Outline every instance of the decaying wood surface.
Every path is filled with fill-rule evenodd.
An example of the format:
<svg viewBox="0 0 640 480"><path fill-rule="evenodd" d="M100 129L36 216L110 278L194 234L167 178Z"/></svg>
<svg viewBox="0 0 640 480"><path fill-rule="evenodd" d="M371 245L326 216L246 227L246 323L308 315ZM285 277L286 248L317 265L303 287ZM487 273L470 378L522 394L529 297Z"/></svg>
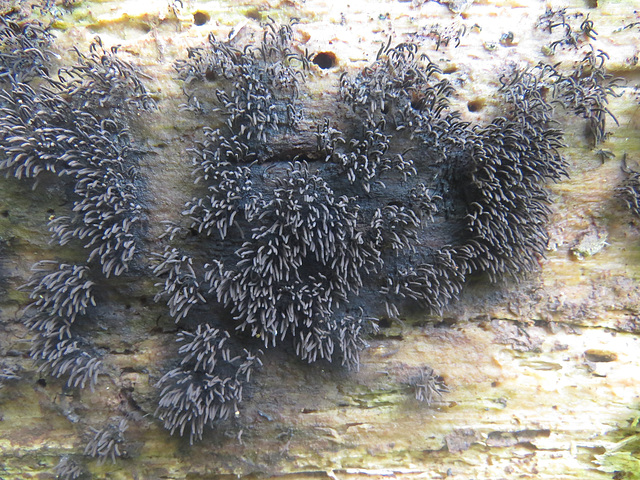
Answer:
<svg viewBox="0 0 640 480"><path fill-rule="evenodd" d="M0 475L1 479L55 478L53 470L63 454L84 461L93 478L280 478L614 478L637 478L640 461L618 443L638 431L640 384L640 224L614 195L622 179L621 158L640 162L640 109L638 102L640 27L621 28L640 20L631 2L599 1L567 3L568 12L588 14L599 36L590 43L609 54L608 69L628 82L609 104L620 126L607 119L610 134L605 143L593 149L584 136L584 122L564 118L570 177L554 185L549 247L539 273L517 284L473 285L440 318L417 315L383 329L363 355L359 373L324 364L307 365L284 352L269 350L248 391L238 419L223 424L192 447L187 439L170 436L154 416L157 383L175 354L175 326L162 305L153 304L155 290L150 275L116 280L107 309L86 329L112 366L94 391L63 390L63 382L39 374L28 356L29 334L19 320L29 298L15 289L26 281L32 263L59 254L48 242L47 219L65 208L52 184L37 191L14 179L0 179L0 237L4 245L0 291L0 366L20 378L6 378L0 391ZM499 75L516 65L580 61L588 42L545 56L549 35L532 28L546 6L539 2L337 2L307 1L187 2L173 10L164 2L77 2L70 8L61 7L54 46L62 64L71 57L69 46L86 47L97 33L105 45L122 45L120 50L148 76L147 84L158 103L158 111L140 118L135 133L148 150L142 166L149 190L149 239L160 235L162 221L173 218L193 193L187 150L200 135L202 121L179 110L184 98L172 64L191 46L200 45L208 33L249 42L260 28L256 18L299 19L294 35L311 52L334 52L338 65L325 71L313 66L300 142L313 144L314 126L335 109L341 71L356 72L372 61L386 39L419 41L431 60L440 65L458 90L452 104L470 121L485 122L499 112L496 93ZM125 412L130 417L123 457L114 464L81 459L91 433ZM426 364L443 377L450 391L429 406L415 400L409 381ZM437 50L432 25L440 32L465 32ZM202 26L194 26L194 12L206 12L210 19ZM297 148L292 139L282 139L274 151ZM510 30L515 34L512 43L499 42ZM482 106L470 112L469 101ZM602 157L599 148L615 155Z"/></svg>

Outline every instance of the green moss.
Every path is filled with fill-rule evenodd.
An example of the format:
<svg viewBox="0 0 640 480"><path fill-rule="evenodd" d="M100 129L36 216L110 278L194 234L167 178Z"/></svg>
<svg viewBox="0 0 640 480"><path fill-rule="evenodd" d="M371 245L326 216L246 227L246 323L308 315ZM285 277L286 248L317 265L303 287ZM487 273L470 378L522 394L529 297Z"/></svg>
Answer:
<svg viewBox="0 0 640 480"><path fill-rule="evenodd" d="M596 455L595 463L599 465L598 470L609 473L614 473L617 480L640 480L640 412L636 412L639 413L629 422L629 426L620 429L611 435L619 440L615 445L602 455Z"/></svg>

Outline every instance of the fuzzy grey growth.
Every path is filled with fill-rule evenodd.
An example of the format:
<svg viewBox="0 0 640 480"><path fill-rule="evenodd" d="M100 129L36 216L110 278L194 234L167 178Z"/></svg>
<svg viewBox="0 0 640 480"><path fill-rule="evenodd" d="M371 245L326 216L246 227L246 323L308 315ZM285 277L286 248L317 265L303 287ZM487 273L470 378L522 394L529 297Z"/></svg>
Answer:
<svg viewBox="0 0 640 480"><path fill-rule="evenodd" d="M193 266L193 259L180 253L177 249L167 247L162 255L154 254L159 261L158 265L154 268L153 273L166 278L164 284L157 283L156 286L164 286L156 295L154 300L157 301L164 297L168 297L167 305L170 307L170 315L175 318L176 322L187 316L191 308L199 303L206 303L203 293L203 289L197 279Z"/></svg>
<svg viewBox="0 0 640 480"><path fill-rule="evenodd" d="M72 215L53 218L50 228L56 239L62 246L79 239L89 251L88 263L98 259L105 276L119 275L126 271L136 251L135 230L141 220L141 208L137 183L136 160L131 149L127 128L122 112L132 108L143 109L152 108L153 103L145 92L132 67L103 50L98 42L92 45L89 58L78 53L79 63L74 67L60 71L60 82L48 78L49 87L36 90L27 84L17 83L0 95L4 107L0 109L0 149L2 153L0 169L18 178L32 178L48 171L71 179L75 197Z"/></svg>
<svg viewBox="0 0 640 480"><path fill-rule="evenodd" d="M30 290L30 297L33 301L29 307L47 315L58 316L67 319L69 324L73 323L78 315L83 315L91 304L95 307L95 299L92 291L95 284L89 278L89 268L84 266L61 264L51 261L40 261L31 268L34 274L28 284L24 288Z"/></svg>
<svg viewBox="0 0 640 480"><path fill-rule="evenodd" d="M170 432L188 433L191 443L202 438L205 427L211 427L215 421L228 418L237 412L238 404L242 401L243 383L248 382L254 367L261 365L259 358L245 349L237 355L232 350L229 333L206 325L199 325L194 333L182 332L178 334L178 342L182 343L178 353L183 357L179 367L167 372L160 380L157 386L162 389L156 413Z"/></svg>
<svg viewBox="0 0 640 480"><path fill-rule="evenodd" d="M60 69L56 80L44 75L49 37L42 28L27 23L22 31L3 19L0 24L0 40L4 54L0 58L0 78L3 82L0 97L0 170L17 179L56 179L70 195L73 205L70 214L52 218L49 225L54 240L61 245L78 245L88 250L86 263L75 265L44 261L34 264L32 278L23 288L28 290L32 301L22 321L34 334L30 356L40 362L40 370L65 379L67 388L94 388L103 369L102 361L91 344L77 333L76 325L88 317L96 305L95 291L103 287L106 278L123 274L128 270L138 250L142 216L140 183L137 171L137 158L128 135L128 114L154 108L154 104L143 87L134 68L117 57L117 48L107 52L98 38L92 43L88 56L76 50L77 65ZM103 460L122 456L123 433L127 428L126 418L97 432L86 446L85 454ZM59 479L76 479L82 476L83 469L69 457L63 457L55 470ZM37 74L43 76L42 83L32 85L28 83Z"/></svg>
<svg viewBox="0 0 640 480"><path fill-rule="evenodd" d="M87 444L84 451L85 455L97 458L101 464L109 458L115 463L116 458L120 457L125 453L122 448L125 442L124 433L128 428L128 421L125 417L112 419L110 423L100 430L94 430L94 436Z"/></svg>
<svg viewBox="0 0 640 480"><path fill-rule="evenodd" d="M18 83L27 82L36 77L47 75L47 68L51 55L49 48L52 38L47 28L37 21L29 21L19 22L10 20L3 15L0 18L0 82Z"/></svg>
<svg viewBox="0 0 640 480"><path fill-rule="evenodd" d="M587 121L595 143L604 140L607 97L615 94L616 81L604 69L606 53L591 51L569 76L546 64L501 78L502 115L483 125L464 122L448 103L455 89L414 43L384 44L373 63L355 75L344 74L339 80L340 118L327 118L314 127L316 148L295 147L296 155L279 153L273 146L298 133L303 113L301 96L310 67L310 55L296 53L293 27L266 24L262 42L241 49L210 36L203 47L188 49L188 58L175 64L188 99L185 109L221 126L203 129L201 141L190 150L195 180L203 191L183 206L182 222L168 223L166 246L154 254L153 274L161 278L155 299L166 301L170 314L180 326L178 360L158 382L159 401L156 413L167 429L196 441L218 421L236 415L253 369L262 365L260 348L283 347L306 362L335 361L357 371L368 334L376 331L378 317L400 318L407 307L440 313L459 296L470 277L484 275L495 282L507 275L519 277L535 270L548 242L545 227L550 211L546 183L566 176L561 131L553 128L553 101ZM52 219L49 226L56 243L87 248L86 263L39 262L28 285L32 304L23 321L35 335L30 354L53 376L66 378L68 387L94 387L102 366L90 343L79 337L75 326L93 312L97 290L111 277L128 273L138 256L143 219L142 190L137 168L138 153L128 135L129 114L155 108L135 69L97 39L86 54L77 51L77 65L60 70L56 80L45 76L49 35L35 24L21 28L2 20L0 38L10 53L0 58L0 170L17 179L64 181L73 206L70 212ZM96 432L85 453L103 459L120 457L126 419ZM428 403L446 390L446 384L427 367L413 383L417 398ZM636 173L624 168L630 179L620 192L632 209L638 210ZM586 18L579 34L592 39L593 26ZM77 470L70 464L60 468L71 478ZM43 76L41 84L28 84L33 76ZM543 28L556 28L553 14Z"/></svg>
<svg viewBox="0 0 640 480"><path fill-rule="evenodd" d="M586 53L583 59L569 75L564 75L554 71L556 78L553 84L554 96L563 107L575 115L588 120L588 134L593 145L597 145L605 141L607 136L606 127L606 118L609 117L618 125L617 119L608 108L608 98L612 96L616 97L621 95L617 90L624 79L614 76L606 71L605 65L608 55L602 50L595 51L592 46L591 52Z"/></svg>
<svg viewBox="0 0 640 480"><path fill-rule="evenodd" d="M57 80L45 76L41 85L33 86L24 82L32 78L7 74L8 83L0 94L0 170L18 179L30 179L53 174L72 192L73 207L70 214L53 218L49 224L54 240L61 245L78 244L89 250L85 265L72 265L43 261L35 265L33 278L23 288L29 289L32 302L23 321L36 335L31 346L31 356L41 362L41 369L57 377L66 377L68 387L94 387L103 366L88 342L75 334L74 324L96 305L94 294L95 284L112 275L120 275L127 271L136 254L142 214L136 156L132 151L127 129L127 113L154 107L132 66L118 58L115 49L108 53L97 38L91 46L88 56L77 51L78 64L60 70ZM41 28L27 24L21 34L37 44L26 50L43 49L49 39ZM6 28L16 28L3 20L0 30L6 38ZM44 62L48 57L41 51L38 58ZM17 48L14 55L26 55Z"/></svg>
<svg viewBox="0 0 640 480"><path fill-rule="evenodd" d="M154 272L163 279L156 299L164 298L174 319L197 336L209 331L240 332L229 339L238 342L247 335L265 349L283 345L307 362L340 360L347 367L357 369L366 334L376 329L376 316L400 317L402 308L416 304L438 313L458 297L470 275L485 274L495 281L506 275L521 276L536 269L545 248L549 198L544 185L565 175L565 163L559 153L563 132L550 128L552 111L543 91L555 87L558 92L566 92L552 67L540 67L502 79L505 114L486 125L470 125L449 109L448 99L455 90L432 62L411 43L382 47L375 62L353 78L345 74L340 78L340 99L350 110L348 122L326 120L316 127L317 148L288 159L274 154L268 141L283 134L294 135L302 112L299 98L309 66L308 57L294 54L292 28L268 23L262 44L239 49L210 37L205 46L188 50L188 58L176 64L189 99L186 108L200 115L222 115L227 123L219 129L204 128L202 141L192 150L196 182L206 188L206 194L186 202L183 225L170 223L166 231L171 243L158 255ZM225 418L240 399L225 391L225 402L210 408L201 365L183 359L181 367L163 376L160 415L171 432L189 432L192 442L217 418ZM445 388L424 386L419 397L429 401ZM220 87L212 94L209 81Z"/></svg>
<svg viewBox="0 0 640 480"><path fill-rule="evenodd" d="M63 455L60 459L54 470L56 477L60 480L76 480L82 477L86 473L83 467L77 463L74 459L67 455Z"/></svg>
<svg viewBox="0 0 640 480"><path fill-rule="evenodd" d="M436 397L441 397L443 393L449 392L449 389L442 378L436 374L431 367L426 366L421 369L420 374L413 378L409 382L413 387L415 392L415 396L418 401L424 402L428 405L432 404Z"/></svg>
<svg viewBox="0 0 640 480"><path fill-rule="evenodd" d="M628 166L626 162L626 153L623 159L621 168L625 178L621 186L616 189L617 196L623 201L636 217L640 217L640 172Z"/></svg>
<svg viewBox="0 0 640 480"><path fill-rule="evenodd" d="M596 39L598 34L594 28L594 22L582 13L569 14L567 8L553 9L548 7L545 13L538 18L537 28L547 32L555 38L547 48L553 54L558 47L577 49L586 44L591 48L573 71L567 75L547 66L548 69L553 71L554 79L552 83L554 100L560 103L566 109L576 115L588 120L588 134L593 144L598 145L606 139L605 123L607 115L617 124L617 120L608 108L608 96L619 96L616 90L625 79L615 78L606 70L605 65L608 55L602 50L596 51L589 42ZM556 32L561 32L560 37Z"/></svg>
<svg viewBox="0 0 640 480"><path fill-rule="evenodd" d="M6 382L9 382L14 380L18 380L21 378L20 373L20 368L14 365L8 365L4 362L0 362L0 389L4 387Z"/></svg>
<svg viewBox="0 0 640 480"><path fill-rule="evenodd" d="M96 306L93 292L94 282L90 280L88 267L44 261L36 264L32 269L34 273L30 282L22 288L29 289L32 302L24 319L25 324L37 334L32 343L30 353L33 358L42 362L39 370L46 371L54 377L67 377L67 386L84 388L86 384L93 390L102 367L101 362L92 352L87 342L75 336L71 328L78 317L83 317L91 306Z"/></svg>
<svg viewBox="0 0 640 480"><path fill-rule="evenodd" d="M596 39L598 34L594 28L594 22L582 13L568 13L567 8L560 8L555 10L548 6L545 13L539 17L536 26L539 30L547 32L555 38L549 45L549 49L553 52L559 47L564 47L578 49L580 44L586 41Z"/></svg>

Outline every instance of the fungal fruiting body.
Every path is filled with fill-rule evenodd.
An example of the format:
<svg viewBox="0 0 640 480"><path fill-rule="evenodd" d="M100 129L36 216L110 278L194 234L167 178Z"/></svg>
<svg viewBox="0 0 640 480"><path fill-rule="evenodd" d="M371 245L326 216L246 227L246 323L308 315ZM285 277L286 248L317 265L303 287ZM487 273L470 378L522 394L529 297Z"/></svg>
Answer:
<svg viewBox="0 0 640 480"><path fill-rule="evenodd" d="M425 402L429 405L433 402L435 398L440 396L449 390L443 379L435 373L431 367L426 366L420 369L420 371L418 375L410 379L410 385L413 386L416 400L421 402Z"/></svg>
<svg viewBox="0 0 640 480"><path fill-rule="evenodd" d="M115 464L116 458L125 454L121 450L124 439L124 433L128 427L128 420L124 417L120 418L112 419L110 423L101 430L94 430L94 435L87 444L84 451L85 455L97 458L103 463L109 457ZM77 470L73 468L72 473Z"/></svg>
<svg viewBox="0 0 640 480"><path fill-rule="evenodd" d="M230 336L228 332L200 324L194 333L182 332L178 334L178 341L182 344L178 352L182 357L180 365L166 373L158 382L158 386L161 390L158 410L166 428L172 433L177 432L181 435L188 433L191 442L201 439L205 427L214 421L231 417L238 411L238 405L242 398L243 384L249 380L253 368L261 363L259 358L245 349L237 355L230 347Z"/></svg>
<svg viewBox="0 0 640 480"><path fill-rule="evenodd" d="M623 182L616 190L617 196L624 202L627 207L636 217L640 217L640 172L633 168L627 165L626 154L623 158L621 167L625 178Z"/></svg>
<svg viewBox="0 0 640 480"><path fill-rule="evenodd" d="M91 45L87 55L76 50L77 62L74 66L60 69L56 79L47 76L48 45L50 38L42 27L27 23L19 30L15 24L3 20L0 24L0 38L6 46L16 44L15 36L19 36L22 47L2 57L2 90L0 94L0 170L18 179L35 180L34 190L41 182L59 181L59 190L73 206L66 215L51 215L49 226L53 242L61 246L76 247L85 252L86 260L80 264L45 260L34 264L31 280L21 288L28 291L32 301L22 320L33 334L30 355L40 363L40 370L66 380L66 388L94 388L103 369L102 360L90 340L78 334L77 324L88 325L97 305L96 292L105 287L108 277L124 275L135 260L142 233L142 194L137 169L137 157L128 134L128 114L154 108L133 67L118 57L116 49L105 51L98 37ZM87 455L115 457L119 455L117 444L104 437L94 439L95 447ZM72 459L58 465L63 478L77 478L82 472ZM39 82L28 83L40 75Z"/></svg>
<svg viewBox="0 0 640 480"><path fill-rule="evenodd" d="M299 134L309 69L309 56L294 53L292 27L267 23L262 44L241 49L211 36L204 46L188 50L188 58L175 63L188 98L187 109L222 126L203 129L203 139L192 151L196 184L205 192L186 203L181 220L168 223L166 249L156 254L155 274L162 278L156 300L165 299L172 317L191 333L179 333L181 363L158 382L162 390L158 414L171 432L188 433L193 442L219 418L226 418L241 399L241 385L249 379L243 369L259 365L260 350L282 346L308 362L337 360L349 368L357 370L366 335L376 330L378 317L398 318L412 304L437 314L458 297L469 277L486 274L494 282L508 275L519 277L536 270L547 243L546 225L551 201L544 185L567 174L561 153L562 132L554 127L547 91L558 92L554 99L579 116L592 117L572 105L571 82L554 67L542 65L502 77L503 115L484 125L469 124L448 106L454 87L441 77L439 69L411 43L382 46L375 61L358 74L340 76L339 100L349 110L316 125L315 148L297 148L290 154L277 143ZM418 398L429 402L447 388L432 371L415 383ZM208 365L193 358L219 358L223 343L236 352L218 377L219 360ZM213 398L209 375L234 387Z"/></svg>
<svg viewBox="0 0 640 480"><path fill-rule="evenodd" d="M51 56L49 48L52 41L52 37L48 30L40 22L34 21L19 22L12 20L3 14L0 18L0 45L2 49L0 56L0 83L14 83L26 82L46 74L49 61Z"/></svg>
<svg viewBox="0 0 640 480"><path fill-rule="evenodd" d="M198 194L183 207L180 220L168 221L164 247L154 253L153 275L158 277L156 301L165 300L170 315L179 323L177 359L156 384L159 394L156 414L170 432L198 440L218 421L236 415L254 369L261 366L265 349L281 347L307 362L334 361L357 371L367 335L376 331L379 317L397 319L415 305L423 312L439 313L458 298L470 277L484 275L494 282L508 275L519 277L536 270L547 243L545 227L550 211L546 183L566 175L561 131L554 127L551 100L588 121L596 144L605 138L606 97L614 94L615 82L604 70L605 54L592 50L569 76L549 64L513 71L501 78L502 115L486 124L470 124L449 106L454 87L414 43L384 44L373 62L359 73L340 75L337 114L302 132L305 102L312 94L305 82L311 73L311 55L296 53L293 26L266 23L262 43L243 47L209 37L204 46L192 49L175 66L188 99L185 109L205 120L201 140L190 151ZM41 26L22 30L3 20L0 36L15 44L22 33L28 49L2 58L0 106L0 170L20 180L56 179L65 186L72 209L50 220L51 238L61 246L76 246L87 254L84 262L45 261L37 263L27 286L32 303L24 322L34 335L31 354L52 375L66 379L66 387L94 387L102 367L100 355L75 329L99 306L99 291L112 277L129 275L138 259L144 231L143 185L137 166L139 152L129 134L129 115L155 108L134 67L96 40L86 54L77 51L77 65L60 70L56 80L45 75L49 37ZM95 431L84 453L104 459L120 457L127 419ZM442 379L426 366L412 382L418 400L428 403L448 389ZM81 474L72 460L59 464L69 479ZM288 140L299 135L312 139L287 147ZM627 190L637 187L632 177Z"/></svg>
<svg viewBox="0 0 640 480"><path fill-rule="evenodd" d="M69 215L62 215L51 219L50 224L53 240L62 245L79 243L89 252L84 265L57 264L53 262L42 262L34 267L34 278L24 287L31 290L33 315L25 316L25 322L35 334L31 355L42 362L42 368L59 377L66 377L68 386L94 386L100 369L100 363L86 341L73 335L73 326L77 318L84 317L95 301L92 291L96 280L126 272L135 255L141 214L140 193L137 185L136 160L130 149L125 113L130 109L149 109L152 104L131 66L117 58L114 52L106 52L96 40L88 57L78 52L78 65L61 70L57 80L47 78L47 86L36 89L25 83L12 83L0 96L0 130L2 134L2 156L0 168L17 178L36 178L46 172L57 175L72 188L73 207Z"/></svg>

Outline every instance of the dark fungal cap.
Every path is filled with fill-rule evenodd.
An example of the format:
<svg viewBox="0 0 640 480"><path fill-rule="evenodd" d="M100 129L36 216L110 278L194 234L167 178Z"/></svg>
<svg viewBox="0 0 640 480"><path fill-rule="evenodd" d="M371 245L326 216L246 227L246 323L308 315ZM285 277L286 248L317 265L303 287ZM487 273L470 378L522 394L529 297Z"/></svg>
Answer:
<svg viewBox="0 0 640 480"><path fill-rule="evenodd" d="M315 127L316 148L293 155L274 153L273 146L299 132L309 62L317 58L295 53L292 25L266 24L262 44L242 47L210 37L205 45L188 50L187 58L176 63L188 100L186 108L207 119L222 117L227 121L217 129L203 128L202 140L191 150L196 181L203 189L183 209L182 220L168 225L164 252L156 254L155 274L162 278L157 298L166 300L170 315L185 329L179 335L181 364L162 377L159 416L172 433L188 434L192 442L237 408L250 368L259 364L255 346L243 352L240 345L287 348L305 362L336 361L357 370L367 334L376 330L378 317L398 318L412 304L437 314L458 297L470 275L488 275L494 282L507 275L520 277L536 269L545 248L549 198L544 185L565 175L565 162L561 156L562 132L553 128L549 91L558 98L566 91L562 74L549 65L514 72L502 79L503 115L482 126L463 122L448 104L455 88L441 76L439 68L410 43L382 46L375 61L359 74L340 76L340 100L350 111L345 118L327 119ZM447 387L429 368L414 383L417 398L429 403ZM224 382L223 394L211 397L215 382ZM210 94L212 80L217 81L215 95Z"/></svg>

